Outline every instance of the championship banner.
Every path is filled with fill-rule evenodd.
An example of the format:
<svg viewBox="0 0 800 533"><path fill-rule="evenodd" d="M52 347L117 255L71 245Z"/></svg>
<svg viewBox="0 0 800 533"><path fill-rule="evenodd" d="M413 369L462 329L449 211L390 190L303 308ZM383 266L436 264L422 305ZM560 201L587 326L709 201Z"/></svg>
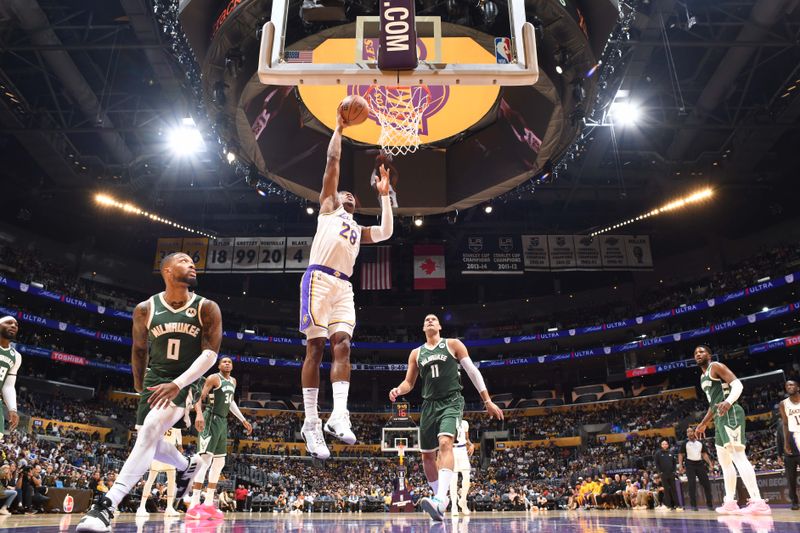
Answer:
<svg viewBox="0 0 800 533"><path fill-rule="evenodd" d="M577 235L573 237L574 243L576 259L576 265L578 270L598 270L602 269L601 252L599 240L590 236L583 236Z"/></svg>
<svg viewBox="0 0 800 533"><path fill-rule="evenodd" d="M523 255L521 241L518 236L506 235L486 235L484 236L468 236L466 243L466 247L461 250L462 274L524 274Z"/></svg>
<svg viewBox="0 0 800 533"><path fill-rule="evenodd" d="M624 236L612 235L599 235L601 251L601 256L603 268L607 270L623 270L627 269L628 260L627 259L627 250Z"/></svg>
<svg viewBox="0 0 800 533"><path fill-rule="evenodd" d="M547 244L547 235L522 235L522 243L524 259L524 267L526 271L550 270L549 250Z"/></svg>
<svg viewBox="0 0 800 533"><path fill-rule="evenodd" d="M577 265L575 250L574 240L572 235L548 235L548 244L551 267L552 270L575 270Z"/></svg>

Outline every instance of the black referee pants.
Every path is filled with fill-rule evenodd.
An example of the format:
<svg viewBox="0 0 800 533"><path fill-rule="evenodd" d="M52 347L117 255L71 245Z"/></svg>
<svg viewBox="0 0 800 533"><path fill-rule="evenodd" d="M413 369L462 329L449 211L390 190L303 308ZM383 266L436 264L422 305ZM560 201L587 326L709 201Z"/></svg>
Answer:
<svg viewBox="0 0 800 533"><path fill-rule="evenodd" d="M798 504L797 481L797 469L800 464L800 455L784 455L785 463L785 472L788 482L791 500L792 504Z"/></svg>
<svg viewBox="0 0 800 533"><path fill-rule="evenodd" d="M711 487L707 471L707 464L703 461L694 461L686 460L685 466L688 483L688 488L691 506L696 509L697 505L696 488L698 479L704 492L706 501L706 505L709 509L713 507L711 492Z"/></svg>

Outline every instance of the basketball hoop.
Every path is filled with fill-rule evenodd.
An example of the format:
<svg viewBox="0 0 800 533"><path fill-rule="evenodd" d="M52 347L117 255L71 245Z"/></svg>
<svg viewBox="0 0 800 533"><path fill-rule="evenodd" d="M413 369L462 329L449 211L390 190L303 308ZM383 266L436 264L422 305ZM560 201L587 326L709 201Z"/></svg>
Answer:
<svg viewBox="0 0 800 533"><path fill-rule="evenodd" d="M384 150L394 156L410 154L415 152L419 147L422 118L431 101L430 91L426 85L420 85L407 87L385 86L372 85L368 92L367 97L372 115L376 117L381 127L381 132L378 142Z"/></svg>

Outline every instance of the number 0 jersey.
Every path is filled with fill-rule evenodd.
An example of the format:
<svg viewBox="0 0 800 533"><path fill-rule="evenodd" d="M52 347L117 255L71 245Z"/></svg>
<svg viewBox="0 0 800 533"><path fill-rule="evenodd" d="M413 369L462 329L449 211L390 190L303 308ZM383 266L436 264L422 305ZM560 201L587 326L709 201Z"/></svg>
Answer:
<svg viewBox="0 0 800 533"><path fill-rule="evenodd" d="M310 264L322 265L338 271L349 277L352 276L356 258L359 252L362 229L348 212L340 205L337 209L329 213L321 213L318 217L317 230L312 243L309 260Z"/></svg>
<svg viewBox="0 0 800 533"><path fill-rule="evenodd" d="M185 305L175 310L164 300L164 292L150 297L150 312L147 325L148 329L149 359L148 368L159 376L171 379L178 377L189 368L201 352L202 330L201 311L205 298L193 293Z"/></svg>

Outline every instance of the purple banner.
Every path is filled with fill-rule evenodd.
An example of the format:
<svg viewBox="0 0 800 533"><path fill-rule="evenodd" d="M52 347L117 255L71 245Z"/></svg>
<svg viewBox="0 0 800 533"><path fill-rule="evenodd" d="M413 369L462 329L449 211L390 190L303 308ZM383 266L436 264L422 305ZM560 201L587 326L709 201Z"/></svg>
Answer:
<svg viewBox="0 0 800 533"><path fill-rule="evenodd" d="M381 70L413 70L418 66L417 45L417 37L415 21L415 0L380 0L380 46L378 54L378 65Z"/></svg>

